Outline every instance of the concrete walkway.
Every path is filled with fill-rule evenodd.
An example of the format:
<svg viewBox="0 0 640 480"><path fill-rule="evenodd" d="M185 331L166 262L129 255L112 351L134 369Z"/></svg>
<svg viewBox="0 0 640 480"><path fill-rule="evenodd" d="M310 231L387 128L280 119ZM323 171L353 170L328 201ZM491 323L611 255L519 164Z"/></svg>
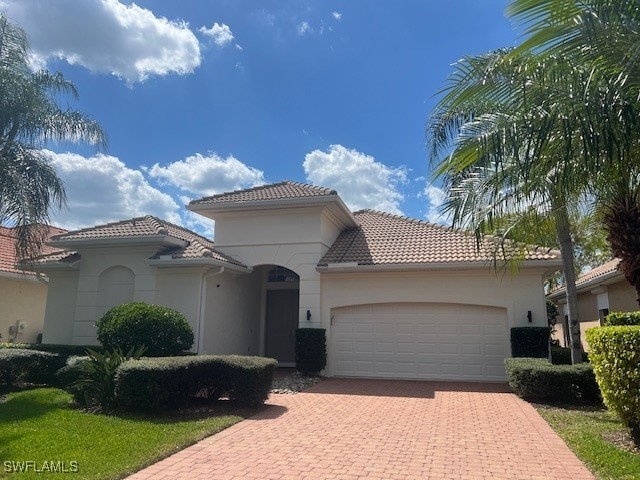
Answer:
<svg viewBox="0 0 640 480"><path fill-rule="evenodd" d="M530 405L510 393L502 385L440 382L328 379L306 391L295 395L272 395L268 401L269 407L257 415L200 442L130 477L134 479L336 479L345 480L368 479L465 479L474 480L595 479L592 475Z"/></svg>

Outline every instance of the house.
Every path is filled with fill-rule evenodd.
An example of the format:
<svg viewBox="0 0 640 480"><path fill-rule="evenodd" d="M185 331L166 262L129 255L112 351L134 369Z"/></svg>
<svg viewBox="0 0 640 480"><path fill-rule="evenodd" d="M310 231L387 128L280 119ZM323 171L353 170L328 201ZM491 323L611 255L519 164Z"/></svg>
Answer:
<svg viewBox="0 0 640 480"><path fill-rule="evenodd" d="M35 343L43 328L45 309L47 298L47 279L32 272L16 268L16 236L14 228L0 226L0 342L14 341ZM50 226L47 229L47 236L64 233L65 230ZM50 253L53 248L45 246L43 253Z"/></svg>
<svg viewBox="0 0 640 480"><path fill-rule="evenodd" d="M633 287L618 269L619 259L615 259L593 269L577 278L576 285L578 300L578 318L580 323L581 339L584 350L589 351L585 338L585 333L588 328L599 326L606 315L611 311L629 312L638 310L637 293ZM566 290L563 286L554 290L548 295L548 299L555 303L558 308L558 316L556 322L554 337L559 340L562 346L569 346L568 316L566 301Z"/></svg>
<svg viewBox="0 0 640 480"><path fill-rule="evenodd" d="M162 304L183 312L196 333L194 350L200 353L264 355L278 359L281 365L294 365L294 330L299 327L326 328L328 354L327 375L370 377L478 380L505 380L504 358L510 356L509 329L514 326L546 325L543 276L561 265L558 251L531 250L516 276L495 272L490 265L492 246L487 238L477 250L475 236L415 219L369 210L351 212L334 190L287 181L198 199L186 208L215 221L215 242L157 218L148 216L56 235L50 245L67 251L39 258L33 268L48 275L50 280L44 335L44 342L83 344L95 343L95 321L110 307L131 300Z"/></svg>

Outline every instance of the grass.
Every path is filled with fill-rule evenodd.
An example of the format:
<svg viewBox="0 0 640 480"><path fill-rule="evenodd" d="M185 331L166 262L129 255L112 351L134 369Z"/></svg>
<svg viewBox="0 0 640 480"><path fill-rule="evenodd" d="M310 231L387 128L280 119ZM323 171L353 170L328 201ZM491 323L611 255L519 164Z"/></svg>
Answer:
<svg viewBox="0 0 640 480"><path fill-rule="evenodd" d="M102 415L85 412L74 407L71 403L71 396L62 390L50 388L42 388L8 394L0 405L0 477L7 474L7 462L33 461L40 471L52 462L65 462L64 466L69 470L73 468L72 462L77 462L78 475L72 475L84 479L111 479L124 477L182 448L232 425L254 411L240 410L241 416L223 407L215 407L201 414L123 417ZM20 478L42 478L43 474L36 472L32 466L29 472L20 474ZM53 476L61 478L66 474L58 473Z"/></svg>
<svg viewBox="0 0 640 480"><path fill-rule="evenodd" d="M567 444L595 475L600 480L625 480L640 479L640 454L628 452L604 439L603 435L624 431L624 427L615 415L600 407L573 407L563 408L547 406L538 406L538 412L564 440Z"/></svg>

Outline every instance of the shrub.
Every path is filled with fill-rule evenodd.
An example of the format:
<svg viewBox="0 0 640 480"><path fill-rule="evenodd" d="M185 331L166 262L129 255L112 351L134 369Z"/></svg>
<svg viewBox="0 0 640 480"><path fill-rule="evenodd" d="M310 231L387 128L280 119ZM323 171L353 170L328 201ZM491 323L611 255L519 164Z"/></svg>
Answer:
<svg viewBox="0 0 640 480"><path fill-rule="evenodd" d="M612 312L608 314L605 318L603 322L603 326L627 326L640 325L640 311L635 311L633 312Z"/></svg>
<svg viewBox="0 0 640 480"><path fill-rule="evenodd" d="M557 365L572 365L571 356L571 349L567 347L551 346L550 351L552 364ZM583 362L588 362L589 360L588 352L582 351L582 358Z"/></svg>
<svg viewBox="0 0 640 480"><path fill-rule="evenodd" d="M88 356L72 356L67 359L67 363L55 373L55 381L54 386L63 389L72 394L77 403L84 404L84 395L81 389L74 387L74 385L81 377L86 368L86 364L90 361Z"/></svg>
<svg viewBox="0 0 640 480"><path fill-rule="evenodd" d="M81 363L79 378L70 385L76 399L82 394L81 403L88 407L97 405L102 411L107 412L111 410L116 406L115 391L115 376L117 368L124 362L130 359L138 360L144 352L145 346L131 349L125 354L119 348L103 354L90 349L87 351L88 355L87 360Z"/></svg>
<svg viewBox="0 0 640 480"><path fill-rule="evenodd" d="M318 374L326 365L326 340L325 329L309 328L300 328L295 330L295 347L296 367L301 373L310 374Z"/></svg>
<svg viewBox="0 0 640 480"><path fill-rule="evenodd" d="M99 342L108 350L120 349L126 351L137 348L143 345L147 347L146 356L162 356L177 355L192 347L194 339L193 332L184 315L167 307L135 302L117 306L108 311L97 323L97 333Z"/></svg>
<svg viewBox="0 0 640 480"><path fill-rule="evenodd" d="M159 411L184 407L197 398L217 400L225 396L241 405L255 405L263 403L268 397L277 363L274 359L259 357L199 355L195 356L146 358L134 362L130 361L124 362L118 369L116 375L116 401L122 409L132 411Z"/></svg>
<svg viewBox="0 0 640 480"><path fill-rule="evenodd" d="M511 330L511 348L513 357L525 357L548 358L549 352L549 340L550 332L548 327L513 327Z"/></svg>
<svg viewBox="0 0 640 480"><path fill-rule="evenodd" d="M506 368L510 386L517 395L528 400L537 401L550 401L568 403L597 400L599 396L599 391L591 364L565 365L552 365L548 360L540 358L511 358L505 360Z"/></svg>
<svg viewBox="0 0 640 480"><path fill-rule="evenodd" d="M25 349L11 348L0 349L0 383L8 387L14 386L25 383L50 384L55 384L55 372L65 365L66 357L56 354Z"/></svg>
<svg viewBox="0 0 640 480"><path fill-rule="evenodd" d="M635 443L640 446L640 326L612 326L587 329L586 336L591 349L590 358L593 365L596 378L601 390L605 405L619 416L630 430Z"/></svg>
<svg viewBox="0 0 640 480"><path fill-rule="evenodd" d="M77 345L55 344L38 344L16 343L0 343L0 349L14 349L16 348L34 350L59 354L66 357L77 356L82 356L86 355L86 349L92 349L96 351L103 351L102 347L98 345Z"/></svg>

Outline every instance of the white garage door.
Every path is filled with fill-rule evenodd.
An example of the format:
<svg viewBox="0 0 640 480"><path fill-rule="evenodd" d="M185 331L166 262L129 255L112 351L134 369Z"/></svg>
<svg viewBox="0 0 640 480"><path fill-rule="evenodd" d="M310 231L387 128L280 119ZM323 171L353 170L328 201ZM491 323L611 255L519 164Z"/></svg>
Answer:
<svg viewBox="0 0 640 480"><path fill-rule="evenodd" d="M455 380L506 380L504 360L508 353L507 320L505 309L488 307L447 304L408 303L392 303L345 307L332 310L331 336L334 374L340 376Z"/></svg>

